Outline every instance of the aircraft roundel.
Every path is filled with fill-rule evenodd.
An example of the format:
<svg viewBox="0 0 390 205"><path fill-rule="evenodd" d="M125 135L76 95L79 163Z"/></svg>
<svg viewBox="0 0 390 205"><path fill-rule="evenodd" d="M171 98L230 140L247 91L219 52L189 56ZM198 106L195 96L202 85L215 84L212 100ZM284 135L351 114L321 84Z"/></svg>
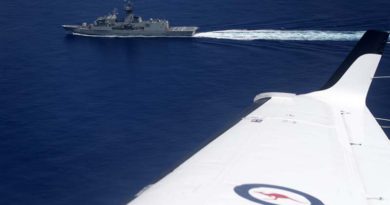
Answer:
<svg viewBox="0 0 390 205"><path fill-rule="evenodd" d="M264 205L323 205L325 204L315 197L303 192L289 188L284 187L280 186L263 184L245 184L234 187L234 190L238 195L246 199L259 204Z"/></svg>

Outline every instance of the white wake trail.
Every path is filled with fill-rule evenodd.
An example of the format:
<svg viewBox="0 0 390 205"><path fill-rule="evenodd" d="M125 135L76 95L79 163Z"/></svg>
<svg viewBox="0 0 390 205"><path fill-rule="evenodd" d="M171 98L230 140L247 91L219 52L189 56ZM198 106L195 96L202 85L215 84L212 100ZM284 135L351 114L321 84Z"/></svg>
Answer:
<svg viewBox="0 0 390 205"><path fill-rule="evenodd" d="M308 30L223 30L219 31L202 32L195 34L194 37L199 38L229 39L232 40L279 40L302 41L352 41L360 39L364 33L364 31L330 31Z"/></svg>

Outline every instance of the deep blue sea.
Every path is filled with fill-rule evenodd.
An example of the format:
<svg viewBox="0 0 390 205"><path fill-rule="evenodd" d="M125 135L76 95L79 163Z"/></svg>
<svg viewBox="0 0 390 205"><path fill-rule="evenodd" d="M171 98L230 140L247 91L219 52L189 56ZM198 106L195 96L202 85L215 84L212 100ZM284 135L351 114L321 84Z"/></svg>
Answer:
<svg viewBox="0 0 390 205"><path fill-rule="evenodd" d="M123 1L69 0L1 0L0 5L0 205L105 205L126 204L143 187L158 180L235 121L258 93L272 91L303 93L318 89L324 84L352 48L362 31L369 29L390 30L390 0L314 0L310 1L294 0L196 0L153 0L135 1L135 12L145 18L161 18L170 20L171 25L193 25L201 27L197 38L111 39L66 36L60 25L95 21L96 17L107 14L115 7L121 8ZM376 117L390 117L390 79L379 79L374 81L367 103ZM378 71L378 75L390 75L390 49L386 51Z"/></svg>

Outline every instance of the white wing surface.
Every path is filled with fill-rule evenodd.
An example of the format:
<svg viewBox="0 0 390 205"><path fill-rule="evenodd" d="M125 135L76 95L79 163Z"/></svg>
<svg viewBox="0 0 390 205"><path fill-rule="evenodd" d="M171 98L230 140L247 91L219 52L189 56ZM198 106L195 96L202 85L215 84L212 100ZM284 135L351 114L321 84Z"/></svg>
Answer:
<svg viewBox="0 0 390 205"><path fill-rule="evenodd" d="M256 96L254 110L235 125L206 146L165 177L141 192L129 205L310 205L390 205L390 199L390 144L387 137L366 106L365 102L368 90L379 62L388 37L388 33L377 31L367 31L347 58L322 90L302 95L279 93L267 93Z"/></svg>

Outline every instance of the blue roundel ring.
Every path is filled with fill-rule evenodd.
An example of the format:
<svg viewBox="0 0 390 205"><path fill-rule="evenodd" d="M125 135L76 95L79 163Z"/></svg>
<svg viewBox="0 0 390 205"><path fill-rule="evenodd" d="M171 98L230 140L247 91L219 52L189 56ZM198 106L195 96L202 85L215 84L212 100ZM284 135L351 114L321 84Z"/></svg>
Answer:
<svg viewBox="0 0 390 205"><path fill-rule="evenodd" d="M235 187L234 190L238 195L248 200L264 205L277 205L279 204L270 203L256 198L250 195L249 191L254 188L273 188L287 191L300 195L304 197L309 201L310 201L311 205L323 205L325 204L318 199L306 193L296 190L293 189L280 186L264 184L244 184Z"/></svg>

